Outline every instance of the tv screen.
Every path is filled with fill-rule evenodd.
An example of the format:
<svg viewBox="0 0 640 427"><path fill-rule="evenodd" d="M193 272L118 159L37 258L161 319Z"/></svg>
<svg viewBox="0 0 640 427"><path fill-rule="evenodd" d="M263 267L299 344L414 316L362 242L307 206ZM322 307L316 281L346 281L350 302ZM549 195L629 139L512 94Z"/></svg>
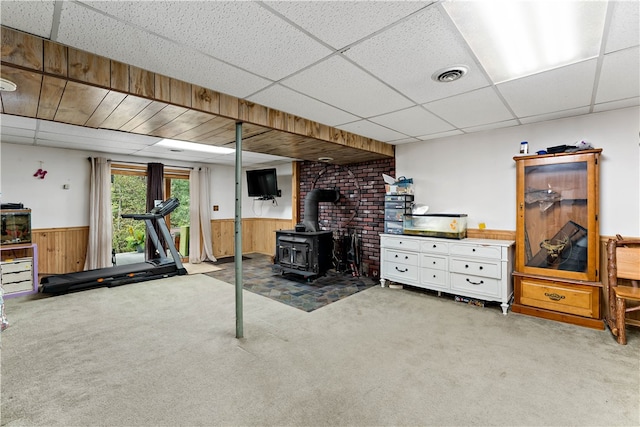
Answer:
<svg viewBox="0 0 640 427"><path fill-rule="evenodd" d="M250 170L246 170L247 178L248 197L272 198L278 196L278 190L276 168L270 168L272 169Z"/></svg>

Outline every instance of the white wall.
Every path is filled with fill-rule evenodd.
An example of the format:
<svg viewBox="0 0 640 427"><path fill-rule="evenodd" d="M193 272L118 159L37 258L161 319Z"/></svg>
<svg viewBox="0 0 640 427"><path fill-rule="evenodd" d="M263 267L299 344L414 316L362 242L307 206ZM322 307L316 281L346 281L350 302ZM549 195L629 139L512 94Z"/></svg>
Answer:
<svg viewBox="0 0 640 427"><path fill-rule="evenodd" d="M609 235L640 236L640 107L630 108L538 123L397 146L396 151L396 175L414 179L416 202L428 205L430 213L468 213L468 227L477 228L479 222L485 222L488 229L515 230L515 194L516 178L514 157L518 154L521 141L529 141L529 154L553 146L565 144L569 145L581 140L589 141L594 147L603 149L600 167L600 234Z"/></svg>
<svg viewBox="0 0 640 427"><path fill-rule="evenodd" d="M282 193L282 197L275 198L275 203L271 201L259 201L248 197L246 181L246 169L262 169L263 167L254 166L242 170L242 218L256 218L260 217L267 218L291 219L292 213L292 163L287 163L276 166L278 187ZM212 188L211 204L219 206L219 211L212 213L212 219L223 219L234 218L235 214L235 167L214 165L208 165L211 169Z"/></svg>
<svg viewBox="0 0 640 427"><path fill-rule="evenodd" d="M164 160L122 155L109 155L84 151L5 143L0 143L0 202L5 203L16 202L23 203L25 207L32 209L32 225L33 229L85 226L89 224L89 207L88 202L90 165L87 158L91 156L104 156L118 162L130 162L145 163L150 161L161 162L175 166L192 167L205 166L211 168L211 200L210 218L215 219L233 218L235 210L235 167L193 164L172 160L168 163ZM291 184L292 166L288 163L276 167L279 187L282 191L282 197L277 198L277 206L269 202L255 202L246 195L246 173L242 171L243 181L243 217L291 218L291 206L292 188ZM33 174L40 168L48 171L44 179L34 178ZM219 205L219 211L213 212L213 205ZM70 185L68 190L62 189L65 184Z"/></svg>

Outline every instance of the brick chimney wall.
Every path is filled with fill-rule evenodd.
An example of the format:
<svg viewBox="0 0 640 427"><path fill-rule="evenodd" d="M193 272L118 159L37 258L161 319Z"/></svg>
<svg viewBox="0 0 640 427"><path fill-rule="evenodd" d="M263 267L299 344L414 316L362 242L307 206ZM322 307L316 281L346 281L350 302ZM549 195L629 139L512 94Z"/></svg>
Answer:
<svg viewBox="0 0 640 427"><path fill-rule="evenodd" d="M304 217L304 203L306 195L311 189L338 189L341 195L339 203L319 203L318 208L320 229L334 231L334 238L356 232L360 246L360 270L363 275L375 278L379 277L380 256L379 241L379 234L384 232L384 204L385 184L381 174L395 176L395 159L390 159L343 166L303 161L300 170L300 203L301 221Z"/></svg>

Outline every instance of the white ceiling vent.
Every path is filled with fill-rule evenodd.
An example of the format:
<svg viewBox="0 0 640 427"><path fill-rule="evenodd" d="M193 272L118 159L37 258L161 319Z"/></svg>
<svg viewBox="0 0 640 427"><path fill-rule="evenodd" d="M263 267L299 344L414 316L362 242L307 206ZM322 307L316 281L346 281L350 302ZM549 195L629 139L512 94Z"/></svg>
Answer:
<svg viewBox="0 0 640 427"><path fill-rule="evenodd" d="M468 68L464 66L455 66L444 69L439 70L432 75L432 79L438 82L446 83L455 81L463 77L467 72Z"/></svg>

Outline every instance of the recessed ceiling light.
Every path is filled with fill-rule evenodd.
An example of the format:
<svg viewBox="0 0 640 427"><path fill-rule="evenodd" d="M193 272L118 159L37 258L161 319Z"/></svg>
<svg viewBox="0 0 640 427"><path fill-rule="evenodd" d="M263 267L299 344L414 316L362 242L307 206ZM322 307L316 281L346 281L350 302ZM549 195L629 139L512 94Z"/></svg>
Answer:
<svg viewBox="0 0 640 427"><path fill-rule="evenodd" d="M14 83L4 78L0 78L0 91L14 91L17 89L17 85Z"/></svg>
<svg viewBox="0 0 640 427"><path fill-rule="evenodd" d="M168 148L173 152L184 151L184 150L215 154L229 154L235 152L235 149L224 147L190 142L177 140L164 139L153 145Z"/></svg>
<svg viewBox="0 0 640 427"><path fill-rule="evenodd" d="M319 156L318 161L327 163L332 161L335 160L331 157L320 157Z"/></svg>
<svg viewBox="0 0 640 427"><path fill-rule="evenodd" d="M461 78L468 72L468 68L466 66L459 65L450 67L436 71L432 76L432 79L438 82L446 83L455 81Z"/></svg>

